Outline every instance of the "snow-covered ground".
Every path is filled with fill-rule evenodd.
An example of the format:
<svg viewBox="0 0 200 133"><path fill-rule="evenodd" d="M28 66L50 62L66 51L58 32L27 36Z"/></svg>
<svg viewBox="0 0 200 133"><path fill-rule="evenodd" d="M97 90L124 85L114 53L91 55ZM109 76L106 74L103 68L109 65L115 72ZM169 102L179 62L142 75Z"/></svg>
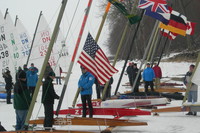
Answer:
<svg viewBox="0 0 200 133"><path fill-rule="evenodd" d="M130 132L141 133L189 133L196 133L200 132L199 129L200 114L197 114L197 116L186 116L184 112L180 112L176 113L164 113L157 116L148 116L126 117L122 118L124 119L137 120L149 123L147 126L143 126L121 127L117 127L112 131L115 132L126 133ZM168 77L182 77L188 70L190 63L182 62L183 63L165 62L161 62L160 66L161 66L163 73L163 80L169 79ZM63 99L62 109L66 108L71 107L74 95L77 89L77 84L79 77L81 74L79 64L75 64L73 70L67 89L64 101ZM8 130L14 130L13 125L15 125L15 111L12 104L6 104L5 100L1 99L0 104L0 120L3 126ZM34 110L31 119L35 119L38 117L44 116L43 107L41 103L41 90L40 90ZM120 71L113 76L114 80L112 87L112 93L114 93L122 67L124 63L123 61L116 63L116 68ZM69 127L69 126L65 129L70 129L70 128L82 130L93 130L97 131L105 129L105 127L96 127L98 126L90 127L77 126ZM180 106L183 101L172 101L168 106ZM55 85L57 95L60 94L63 86L61 85ZM128 77L124 74L121 84L128 82ZM119 92L123 92L127 90L120 85ZM93 98L96 99L96 93L94 88L93 91ZM56 100L55 106L56 109L57 102ZM80 97L77 101L80 102Z"/></svg>

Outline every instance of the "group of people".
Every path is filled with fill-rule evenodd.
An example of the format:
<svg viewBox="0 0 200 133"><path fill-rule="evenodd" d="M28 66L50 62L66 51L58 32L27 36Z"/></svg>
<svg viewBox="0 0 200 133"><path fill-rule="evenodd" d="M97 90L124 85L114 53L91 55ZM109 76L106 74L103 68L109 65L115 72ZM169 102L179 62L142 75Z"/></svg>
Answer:
<svg viewBox="0 0 200 133"><path fill-rule="evenodd" d="M16 82L14 85L14 107L16 114L16 130L20 130L24 128L24 124L30 103L31 103L31 97L33 96L35 87L38 79L37 76L38 70L32 62L30 69L29 70L25 64L22 71L20 66L16 75ZM44 127L52 127L53 123L53 110L54 100L59 98L54 89L53 81L56 76L49 63L48 63L45 71L44 76L45 81L43 82L42 93L42 102L44 106L44 112L45 116L44 123ZM87 105L89 109L89 117L92 118L93 116L93 109L91 100L92 98L92 87L95 82L98 82L92 74L82 66L80 66L82 74L79 79L78 84L80 91L81 98L82 104L82 117L86 117ZM152 69L149 63L147 63L147 68L143 72L142 76L145 84L145 92L149 91L147 90L150 85L151 91L154 91L154 87L153 79L157 78L159 84L162 73L160 68L156 63ZM132 86L138 72L137 64L134 63L130 64L129 62L129 67L127 68L127 72L129 76L129 80L131 85ZM198 86L192 82L188 98L188 102L197 102L197 90ZM9 96L10 92L13 85L12 78L8 69L3 75L5 79L6 85L6 89ZM187 87L190 83L190 79L195 66L190 64L190 69L186 74L184 79L184 83ZM139 86L141 78L141 74L139 74L139 78L137 79L136 86L134 90L139 93ZM196 112L188 112L187 115L196 115ZM8 95L7 101L8 104L11 104L11 102ZM111 77L110 81L110 85L113 83L113 78ZM107 95L107 97L110 97L110 89ZM96 95L99 96L99 94Z"/></svg>
<svg viewBox="0 0 200 133"><path fill-rule="evenodd" d="M140 72L137 78L137 76L139 69L137 68L137 64L132 62L130 62L128 67L127 67L126 71L128 75L130 85L133 87L135 81L134 93L135 92L139 92L139 87L141 78L143 78L144 84L145 92L148 92L148 88L150 85L151 91L154 91L154 82L155 80L155 85L156 89L158 89L160 84L160 80L162 76L162 72L160 66L159 68L158 64L154 63L154 67L152 69L149 62L148 64L147 62L146 69L145 68L141 77L141 73Z"/></svg>
<svg viewBox="0 0 200 133"><path fill-rule="evenodd" d="M141 74L140 72L138 78L137 76L139 69L137 68L137 64L132 62L130 62L128 67L127 68L126 72L127 72L129 80L130 86L131 84L132 88L136 79L135 89L134 87L134 92L139 92L139 87L141 78Z"/></svg>
<svg viewBox="0 0 200 133"><path fill-rule="evenodd" d="M13 98L15 112L16 114L16 124L15 129L17 130L21 130L25 128L24 125L26 117L34 92L38 79L38 70L34 65L32 62L31 65L28 69L26 63L23 67L23 69L19 67L15 77L16 78L16 82L14 85L12 81L12 76L10 75L10 71L8 70L4 73L3 74L4 79L5 77L7 96L7 104L13 104L11 103L10 98L12 86L14 86L14 100ZM52 127L53 121L53 109L54 99L59 99L59 97L55 92L54 88L53 83L52 83L55 78L56 77L54 72L49 63L48 63L46 67L45 72L43 78L45 79L43 83L42 90L42 102L44 106L44 115L45 113L44 127Z"/></svg>

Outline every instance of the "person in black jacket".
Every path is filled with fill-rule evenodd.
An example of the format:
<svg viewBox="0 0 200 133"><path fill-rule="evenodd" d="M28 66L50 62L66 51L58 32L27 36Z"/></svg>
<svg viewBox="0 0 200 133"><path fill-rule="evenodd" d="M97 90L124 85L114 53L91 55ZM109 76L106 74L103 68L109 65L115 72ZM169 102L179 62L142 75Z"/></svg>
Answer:
<svg viewBox="0 0 200 133"><path fill-rule="evenodd" d="M7 95L7 104L12 104L11 99L11 91L13 87L12 77L9 70L7 70L4 74L3 72L3 77L5 80L6 85L5 86L6 91Z"/></svg>
<svg viewBox="0 0 200 133"><path fill-rule="evenodd" d="M134 83L138 73L139 69L138 70L137 65L135 62L133 66L134 67L133 72L133 83ZM134 92L139 92L139 88L141 77L141 73L140 73L135 85Z"/></svg>
<svg viewBox="0 0 200 133"><path fill-rule="evenodd" d="M128 67L127 67L126 71L128 75L129 81L131 86L133 86L133 64L134 63L130 62Z"/></svg>
<svg viewBox="0 0 200 133"><path fill-rule="evenodd" d="M59 97L55 92L54 88L53 83L52 83L55 78L55 74L52 70L45 79L44 84L43 82L42 93L42 102L44 106L44 111L45 117L44 122L44 126L47 130L47 127L52 127L53 123L53 111L54 99L59 99Z"/></svg>

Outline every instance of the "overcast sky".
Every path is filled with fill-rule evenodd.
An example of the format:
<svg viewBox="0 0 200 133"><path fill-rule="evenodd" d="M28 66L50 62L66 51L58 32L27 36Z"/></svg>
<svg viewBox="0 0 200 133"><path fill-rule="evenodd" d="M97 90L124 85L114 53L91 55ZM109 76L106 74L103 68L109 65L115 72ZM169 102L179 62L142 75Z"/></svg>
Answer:
<svg viewBox="0 0 200 133"><path fill-rule="evenodd" d="M47 21L52 29L53 30L54 25L57 18L58 12L59 12L62 0L1 0L0 9L0 10L4 15L7 8L14 22L15 20L16 15L17 15L27 29L29 33L30 36L33 36L40 11L42 11ZM84 32L81 42L81 50L84 43L88 32L90 32L95 39L96 35L99 25L101 21L101 14L103 14L99 8L99 0L93 0L92 6L90 12ZM79 7L78 5L78 10L75 16L75 19L71 28L70 33L67 39L67 43L70 47L72 49L74 48L80 29L86 8L89 0L80 0ZM61 27L62 32L63 30L65 37L67 32L74 12L76 7L79 0L68 0L67 6L66 7L65 12L61 26ZM104 47L103 44L104 43L107 36L107 28L104 28L102 35L100 36L99 43L100 47ZM102 50L106 51L106 47ZM105 3L106 0L104 0Z"/></svg>

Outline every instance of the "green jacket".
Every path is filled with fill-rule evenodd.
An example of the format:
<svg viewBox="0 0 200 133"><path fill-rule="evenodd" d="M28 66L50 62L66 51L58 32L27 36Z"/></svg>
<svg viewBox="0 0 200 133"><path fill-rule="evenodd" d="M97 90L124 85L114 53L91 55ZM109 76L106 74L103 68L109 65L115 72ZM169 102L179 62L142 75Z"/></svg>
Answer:
<svg viewBox="0 0 200 133"><path fill-rule="evenodd" d="M28 110L29 106L31 102L31 99L29 90L27 88L26 84L23 83L18 81L18 83L17 81L14 87L14 109L19 110Z"/></svg>

